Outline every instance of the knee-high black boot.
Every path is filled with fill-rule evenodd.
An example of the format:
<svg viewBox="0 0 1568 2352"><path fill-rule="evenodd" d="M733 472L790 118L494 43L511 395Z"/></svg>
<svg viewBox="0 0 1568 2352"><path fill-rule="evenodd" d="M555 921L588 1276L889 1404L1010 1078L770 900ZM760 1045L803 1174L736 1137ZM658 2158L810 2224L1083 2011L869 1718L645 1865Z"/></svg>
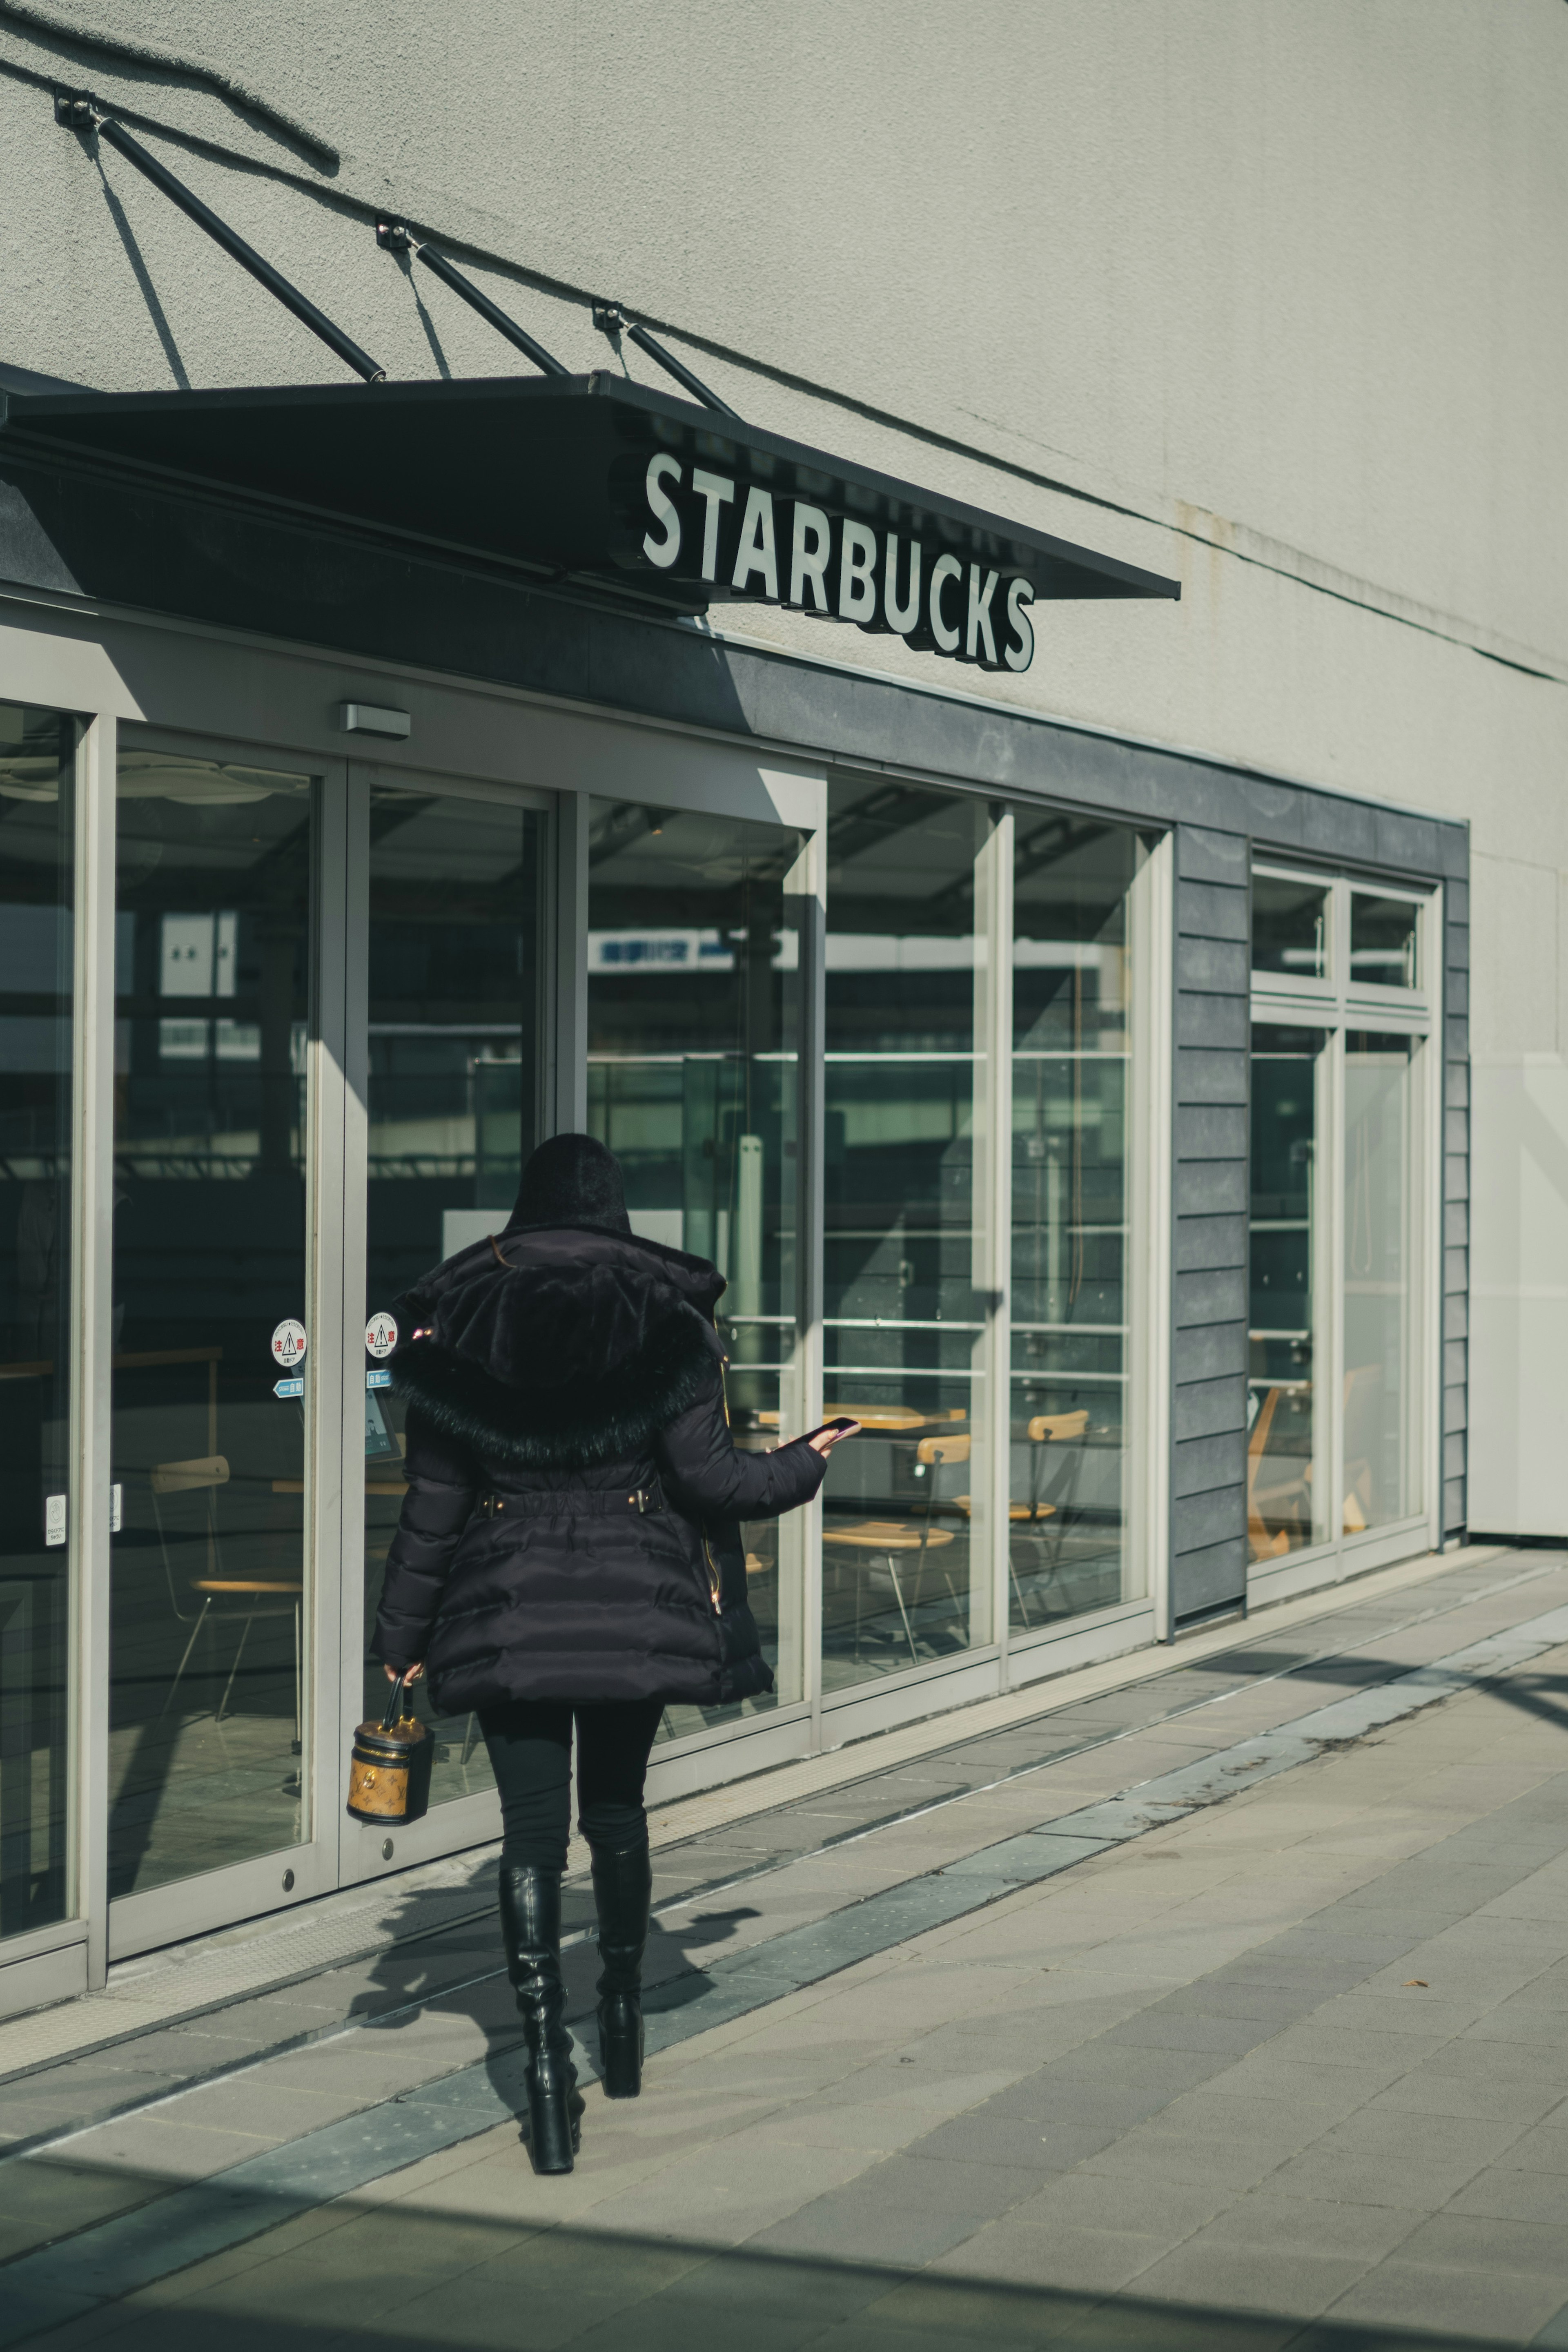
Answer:
<svg viewBox="0 0 1568 2352"><path fill-rule="evenodd" d="M608 2098L632 2098L640 2095L643 2044L641 1987L642 1962L648 1932L652 1881L649 1850L645 1838L635 1846L620 1852L592 1847L592 1877L598 1916L598 1948L603 1969L598 1982L598 2020L604 2094Z"/></svg>
<svg viewBox="0 0 1568 2352"><path fill-rule="evenodd" d="M514 1988L528 2049L528 2094L530 2157L536 2174L570 2173L583 2103L577 2092L570 2041L562 2021L564 1993L559 1966L561 1873L503 1863L499 1874L500 1911L510 1980Z"/></svg>

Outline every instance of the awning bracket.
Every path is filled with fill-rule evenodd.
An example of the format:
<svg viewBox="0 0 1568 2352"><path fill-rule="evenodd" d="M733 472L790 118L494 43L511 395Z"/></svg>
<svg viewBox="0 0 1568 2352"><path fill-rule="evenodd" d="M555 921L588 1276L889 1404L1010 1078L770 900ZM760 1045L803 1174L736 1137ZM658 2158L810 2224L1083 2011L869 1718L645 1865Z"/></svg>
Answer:
<svg viewBox="0 0 1568 2352"><path fill-rule="evenodd" d="M376 227L377 244L384 250L417 257L494 329L528 358L547 375L564 377L570 372L465 276L441 252L417 239L403 222L381 221Z"/></svg>
<svg viewBox="0 0 1568 2352"><path fill-rule="evenodd" d="M624 334L668 373L700 404L737 423L742 421L737 413L706 386L681 361L662 346L643 326L628 317L617 303L596 303L592 310L592 325L612 341Z"/></svg>
<svg viewBox="0 0 1568 2352"><path fill-rule="evenodd" d="M57 122L77 131L93 130L158 188L369 384L385 382L385 371L115 121L102 112L87 94L56 91L55 110Z"/></svg>

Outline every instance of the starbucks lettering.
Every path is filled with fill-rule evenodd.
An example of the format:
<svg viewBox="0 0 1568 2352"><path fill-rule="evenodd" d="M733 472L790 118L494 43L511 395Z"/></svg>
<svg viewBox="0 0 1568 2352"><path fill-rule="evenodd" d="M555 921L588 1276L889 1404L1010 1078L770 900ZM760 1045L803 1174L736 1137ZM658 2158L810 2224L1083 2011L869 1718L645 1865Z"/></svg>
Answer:
<svg viewBox="0 0 1568 2352"><path fill-rule="evenodd" d="M622 565L705 585L719 599L767 602L856 625L867 633L898 635L914 647L989 670L1026 671L1034 656L1033 580L1006 561L960 556L915 519L895 530L831 509L829 506L751 483L662 449L622 470L612 487L625 530L620 545Z"/></svg>

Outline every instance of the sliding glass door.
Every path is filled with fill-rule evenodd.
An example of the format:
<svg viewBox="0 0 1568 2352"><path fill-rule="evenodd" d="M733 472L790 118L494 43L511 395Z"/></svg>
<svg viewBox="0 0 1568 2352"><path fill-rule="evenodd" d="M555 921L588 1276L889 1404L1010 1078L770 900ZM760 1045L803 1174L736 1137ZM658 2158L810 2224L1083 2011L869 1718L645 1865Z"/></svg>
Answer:
<svg viewBox="0 0 1568 2352"><path fill-rule="evenodd" d="M307 1257L313 882L318 793L312 774L272 763L124 748L118 778L111 1475L114 1486L110 1741L110 1895L128 1897L303 1843L308 1833L308 1748L304 1727L310 1629L305 1385L313 1376Z"/></svg>

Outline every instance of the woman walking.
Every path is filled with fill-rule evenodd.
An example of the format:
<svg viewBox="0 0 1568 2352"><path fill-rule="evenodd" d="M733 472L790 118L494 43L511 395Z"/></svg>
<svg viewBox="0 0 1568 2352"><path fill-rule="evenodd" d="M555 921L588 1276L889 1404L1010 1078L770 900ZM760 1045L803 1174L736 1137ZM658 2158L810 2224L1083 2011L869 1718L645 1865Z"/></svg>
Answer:
<svg viewBox="0 0 1568 2352"><path fill-rule="evenodd" d="M450 1257L398 1302L406 1339L392 1359L397 1390L407 1401L407 1497L389 1554L372 1648L389 1675L425 1672L441 1714L478 1714L501 1801L500 1911L508 1967L527 2038L529 2147L537 2172L570 2172L582 2108L562 2017L559 1895L570 1828L570 1753L576 1721L580 1828L591 1849L600 1958L598 2023L605 2095L637 2096L643 2059L641 1969L649 1921L651 1872L643 1796L648 1757L665 1705L728 1703L773 1687L748 1606L739 1521L777 1517L815 1496L837 1428L758 1454L737 1452L730 1437L714 1311L726 1282L708 1261L632 1235L616 1160L591 1136L564 1134L529 1158L513 1216L500 1235Z"/></svg>

